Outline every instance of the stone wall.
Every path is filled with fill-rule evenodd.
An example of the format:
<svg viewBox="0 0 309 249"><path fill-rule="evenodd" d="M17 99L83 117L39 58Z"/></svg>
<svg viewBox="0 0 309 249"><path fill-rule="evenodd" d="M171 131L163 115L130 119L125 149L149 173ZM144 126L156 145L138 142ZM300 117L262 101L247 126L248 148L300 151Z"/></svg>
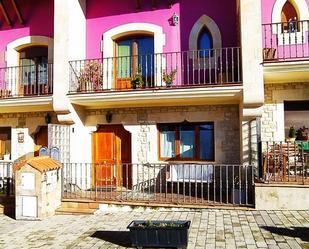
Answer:
<svg viewBox="0 0 309 249"><path fill-rule="evenodd" d="M265 103L263 107L263 113L261 121L261 137L263 141L274 141L272 140L282 141L285 139L284 126L284 101L309 100L309 83L288 83L284 84L265 84Z"/></svg>
<svg viewBox="0 0 309 249"><path fill-rule="evenodd" d="M278 184L259 184L259 183L255 185L255 208L258 210L304 210L308 208L309 204L309 199L308 197L309 193L309 189L308 185L300 185Z"/></svg>
<svg viewBox="0 0 309 249"><path fill-rule="evenodd" d="M158 138L157 123L179 123L185 120L191 122L214 122L215 142L215 162L227 164L240 164L240 139L239 116L239 105L206 105L204 106L180 106L144 108L101 109L89 110L86 113L85 125L94 127L100 124L107 124L105 117L107 111L112 112L113 116L111 124L123 124L125 128L131 132L132 136L132 163L143 163L148 162L155 163L159 163L158 156Z"/></svg>

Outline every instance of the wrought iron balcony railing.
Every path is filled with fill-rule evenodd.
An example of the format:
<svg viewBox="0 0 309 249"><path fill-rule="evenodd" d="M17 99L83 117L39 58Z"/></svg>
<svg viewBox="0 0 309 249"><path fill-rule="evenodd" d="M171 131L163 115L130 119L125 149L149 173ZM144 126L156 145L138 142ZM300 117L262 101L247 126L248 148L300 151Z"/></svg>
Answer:
<svg viewBox="0 0 309 249"><path fill-rule="evenodd" d="M241 49L237 47L214 49L208 50L175 52L167 53L138 55L84 60L70 61L70 93L94 92L117 91L123 91L137 89L151 89L184 88L232 84L238 84L242 83L241 61Z"/></svg>
<svg viewBox="0 0 309 249"><path fill-rule="evenodd" d="M309 35L308 31L309 25L309 19L304 21L294 21L279 23L262 24L263 40L263 56L264 62L288 61L291 60L309 60Z"/></svg>
<svg viewBox="0 0 309 249"><path fill-rule="evenodd" d="M52 94L53 90L53 64L49 63L43 64L37 64L25 66L9 67L4 68L0 68L0 98L27 97L40 96L44 96Z"/></svg>

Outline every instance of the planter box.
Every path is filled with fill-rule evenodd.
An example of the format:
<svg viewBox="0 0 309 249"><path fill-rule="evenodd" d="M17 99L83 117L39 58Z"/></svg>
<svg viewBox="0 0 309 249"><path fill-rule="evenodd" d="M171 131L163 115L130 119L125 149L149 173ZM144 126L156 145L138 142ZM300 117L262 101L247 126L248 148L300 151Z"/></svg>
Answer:
<svg viewBox="0 0 309 249"><path fill-rule="evenodd" d="M132 245L138 248L149 247L167 247L182 248L186 248L188 243L188 230L190 226L191 221L151 221L151 225L146 221L133 221L129 224L127 228L130 229L130 234Z"/></svg>

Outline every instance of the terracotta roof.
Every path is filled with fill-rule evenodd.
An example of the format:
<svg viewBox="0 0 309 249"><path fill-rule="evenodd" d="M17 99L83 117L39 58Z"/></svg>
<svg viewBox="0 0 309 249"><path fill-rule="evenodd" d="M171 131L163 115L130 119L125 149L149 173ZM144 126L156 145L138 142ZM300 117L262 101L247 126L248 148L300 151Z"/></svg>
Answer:
<svg viewBox="0 0 309 249"><path fill-rule="evenodd" d="M34 168L42 173L46 171L62 168L62 164L59 162L53 159L48 156L41 156L39 157L35 157L25 160L14 165L13 170L15 173L18 169L19 171L23 166L27 164Z"/></svg>

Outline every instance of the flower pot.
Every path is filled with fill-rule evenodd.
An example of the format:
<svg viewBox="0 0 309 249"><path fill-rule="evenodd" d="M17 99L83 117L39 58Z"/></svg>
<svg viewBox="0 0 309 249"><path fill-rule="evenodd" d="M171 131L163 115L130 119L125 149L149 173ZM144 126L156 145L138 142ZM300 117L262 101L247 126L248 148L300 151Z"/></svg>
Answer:
<svg viewBox="0 0 309 249"><path fill-rule="evenodd" d="M151 221L151 225L148 224L147 221L132 221L127 228L130 229L130 235L132 243L132 246L139 248L148 247L167 247L182 248L186 248L188 243L188 230L190 226L190 221Z"/></svg>
<svg viewBox="0 0 309 249"><path fill-rule="evenodd" d="M286 139L287 142L294 143L296 139L295 137L291 138L290 137Z"/></svg>

